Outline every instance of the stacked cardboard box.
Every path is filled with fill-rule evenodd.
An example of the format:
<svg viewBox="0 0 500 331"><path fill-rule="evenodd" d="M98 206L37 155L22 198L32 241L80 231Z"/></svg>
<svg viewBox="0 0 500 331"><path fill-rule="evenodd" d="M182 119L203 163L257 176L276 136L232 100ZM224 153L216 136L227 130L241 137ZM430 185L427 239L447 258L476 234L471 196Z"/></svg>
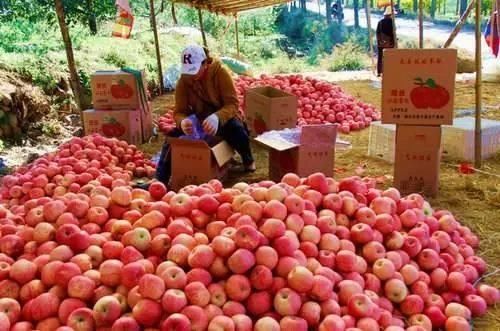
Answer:
<svg viewBox="0 0 500 331"><path fill-rule="evenodd" d="M396 124L396 132L394 160L394 184L403 194L416 193L422 193L434 197L438 191L441 150L441 125L451 125L453 121L455 76L457 63L457 51L450 49L391 49L384 52L384 69L382 85L382 124Z"/></svg>
<svg viewBox="0 0 500 331"><path fill-rule="evenodd" d="M98 133L107 137L115 137L133 144L141 144L147 141L152 134L153 127L152 122L152 108L147 96L146 81L144 72L127 69L113 71L98 71L91 76L92 103L95 108L83 111L83 121L86 134Z"/></svg>

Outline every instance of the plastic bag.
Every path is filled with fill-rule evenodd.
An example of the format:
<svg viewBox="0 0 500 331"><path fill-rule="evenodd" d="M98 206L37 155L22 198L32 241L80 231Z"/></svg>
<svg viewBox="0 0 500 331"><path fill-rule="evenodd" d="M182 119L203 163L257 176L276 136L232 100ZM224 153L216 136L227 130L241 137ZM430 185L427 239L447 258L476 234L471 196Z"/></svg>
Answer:
<svg viewBox="0 0 500 331"><path fill-rule="evenodd" d="M285 143L290 143L296 145L300 145L301 129L302 128L298 127L297 128L278 130L269 131L262 134L258 137L262 137L266 139L271 139ZM345 140L339 139L337 136L336 140L335 149L338 151L343 151L351 149L352 147L351 143Z"/></svg>
<svg viewBox="0 0 500 331"><path fill-rule="evenodd" d="M171 65L165 72L163 76L163 82L165 90L170 91L174 91L177 83L180 78L181 74L181 70L180 65Z"/></svg>
<svg viewBox="0 0 500 331"><path fill-rule="evenodd" d="M181 139L196 140L205 140L209 138L209 134L208 136L204 131L202 127L202 123L199 120L196 115L192 115L187 118L191 120L192 124L193 131L191 135L185 135L180 137Z"/></svg>
<svg viewBox="0 0 500 331"><path fill-rule="evenodd" d="M221 57L221 61L232 71L237 74L242 75L250 76L252 75L251 70L251 66L248 64L233 58L227 57Z"/></svg>

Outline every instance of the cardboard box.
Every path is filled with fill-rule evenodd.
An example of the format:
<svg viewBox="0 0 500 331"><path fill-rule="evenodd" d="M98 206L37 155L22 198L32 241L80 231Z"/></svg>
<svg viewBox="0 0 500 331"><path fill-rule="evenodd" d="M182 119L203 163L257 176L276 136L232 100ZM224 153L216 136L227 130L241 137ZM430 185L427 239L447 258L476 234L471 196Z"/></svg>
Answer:
<svg viewBox="0 0 500 331"><path fill-rule="evenodd" d="M418 193L422 193L429 196L435 196L438 191L440 162L441 158L441 127L437 126L408 126L398 125L396 133L396 147L394 171L394 186L400 190L403 194Z"/></svg>
<svg viewBox="0 0 500 331"><path fill-rule="evenodd" d="M383 64L384 69L382 83L382 124L430 125L453 124L455 78L457 65L457 51L453 49L388 49L384 51Z"/></svg>
<svg viewBox="0 0 500 331"><path fill-rule="evenodd" d="M143 109L137 110L141 112L141 126L143 143L146 143L153 134L153 128L152 107L152 103L148 101L148 105L147 109Z"/></svg>
<svg viewBox="0 0 500 331"><path fill-rule="evenodd" d="M392 124L383 124L378 121L371 123L369 131L368 156L381 159L390 163L394 163L396 139L396 125Z"/></svg>
<svg viewBox="0 0 500 331"><path fill-rule="evenodd" d="M93 109L83 111L83 120L86 135L97 133L109 138L114 137L128 142L128 143L137 145L142 143L141 120L140 113L134 110L104 111L97 111Z"/></svg>
<svg viewBox="0 0 500 331"><path fill-rule="evenodd" d="M260 87L248 90L245 95L245 112L246 120L251 136L254 137L268 131L296 127L297 119L297 113L298 101L296 96L275 88L266 86L267 87Z"/></svg>
<svg viewBox="0 0 500 331"><path fill-rule="evenodd" d="M278 139L266 138L266 135L259 136L255 140L269 149L269 178L274 181L279 182L285 174L292 172L304 177L317 172L321 172L328 176L333 176L334 168L335 146L337 131L337 126L332 124L325 125L308 125L301 128L299 143L293 142L289 142Z"/></svg>
<svg viewBox="0 0 500 331"><path fill-rule="evenodd" d="M119 70L114 71L96 71L91 77L92 102L94 109L101 110L123 110L145 108L147 107L147 101L143 103L141 99L136 78L132 74ZM143 87L145 92L147 90L144 72L142 72Z"/></svg>
<svg viewBox="0 0 500 331"><path fill-rule="evenodd" d="M475 117L463 117L461 118L455 118L454 121L453 126L443 126L443 154L465 161L474 161L475 131ZM481 154L483 159L486 159L494 155L500 151L500 121L481 119Z"/></svg>
<svg viewBox="0 0 500 331"><path fill-rule="evenodd" d="M194 184L197 185L204 183L216 178L222 178L225 174L226 166L234 155L234 150L224 141L219 141L209 144L203 140L191 140L176 138L168 138L171 148L172 157L171 158L171 185L174 190L178 190L185 186Z"/></svg>

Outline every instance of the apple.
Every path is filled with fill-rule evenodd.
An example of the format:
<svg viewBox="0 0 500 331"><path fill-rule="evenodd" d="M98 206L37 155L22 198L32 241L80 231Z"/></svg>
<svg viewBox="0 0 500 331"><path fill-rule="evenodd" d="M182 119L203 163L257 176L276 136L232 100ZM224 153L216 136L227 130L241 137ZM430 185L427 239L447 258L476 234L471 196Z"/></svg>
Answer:
<svg viewBox="0 0 500 331"><path fill-rule="evenodd" d="M396 279L395 280L394 278L387 281L384 286L384 289L386 297L391 301L395 303L401 303L406 297L408 293L408 290L405 284L402 280Z"/></svg>
<svg viewBox="0 0 500 331"><path fill-rule="evenodd" d="M93 315L97 325L106 326L112 325L121 315L121 307L120 303L116 297L109 295L110 296L105 296L97 300L93 308Z"/></svg>
<svg viewBox="0 0 500 331"><path fill-rule="evenodd" d="M212 264L216 256L211 246L205 245L198 245L191 251L188 257L188 263L191 268L202 268L206 269Z"/></svg>
<svg viewBox="0 0 500 331"><path fill-rule="evenodd" d="M160 330L163 331L190 331L191 329L191 323L189 319L184 315L178 313L174 313L164 320L161 326Z"/></svg>
<svg viewBox="0 0 500 331"><path fill-rule="evenodd" d="M251 291L251 285L249 280L246 276L240 275L231 275L227 280L224 287L227 297L231 300L240 302L246 299L250 295Z"/></svg>
<svg viewBox="0 0 500 331"><path fill-rule="evenodd" d="M183 291L176 289L168 289L164 294L161 300L163 309L166 312L170 314L177 313L181 312L184 307L187 306L187 300L186 296Z"/></svg>
<svg viewBox="0 0 500 331"><path fill-rule="evenodd" d="M253 329L253 323L250 317L247 316L243 314L237 314L231 317L234 323L235 327L235 331L252 331Z"/></svg>
<svg viewBox="0 0 500 331"><path fill-rule="evenodd" d="M270 317L262 317L255 322L253 331L280 331L281 329L280 325L274 318Z"/></svg>
<svg viewBox="0 0 500 331"><path fill-rule="evenodd" d="M255 265L256 261L255 257L252 252L246 249L238 249L228 258L227 263L228 266L231 271L237 274L244 274L249 270Z"/></svg>
<svg viewBox="0 0 500 331"><path fill-rule="evenodd" d="M459 293L464 291L467 282L465 277L463 273L457 272L450 272L446 280L446 284L448 288L452 291Z"/></svg>
<svg viewBox="0 0 500 331"><path fill-rule="evenodd" d="M143 326L148 327L154 326L160 322L162 314L162 309L161 305L157 302L149 299L140 299L137 303L132 310L132 316L137 322Z"/></svg>
<svg viewBox="0 0 500 331"><path fill-rule="evenodd" d="M488 305L494 305L499 302L500 302L500 292L497 288L490 286L486 284L480 284L477 289L478 291L479 296L480 296L485 300Z"/></svg>
<svg viewBox="0 0 500 331"><path fill-rule="evenodd" d="M112 260L107 260L102 263L99 267L99 271L101 276L101 281L103 285L114 287L119 285L121 281L121 276L123 265L121 261L114 259L110 259Z"/></svg>
<svg viewBox="0 0 500 331"><path fill-rule="evenodd" d="M120 317L120 318L116 320L113 324L111 328L111 331L139 331L141 330L140 326L134 318L130 317Z"/></svg>
<svg viewBox="0 0 500 331"><path fill-rule="evenodd" d="M203 283L199 282L193 282L186 285L184 289L185 294L189 303L193 305L197 305L201 307L204 307L209 304L211 298L210 293Z"/></svg>
<svg viewBox="0 0 500 331"><path fill-rule="evenodd" d="M264 290L270 288L272 285L273 279L273 275L271 269L263 265L256 265L252 270L249 277L251 283L253 288L257 290ZM311 276L312 279L312 273Z"/></svg>
<svg viewBox="0 0 500 331"><path fill-rule="evenodd" d="M445 330L448 331L470 331L471 327L468 321L462 317L458 316L452 316L447 319L445 323Z"/></svg>
<svg viewBox="0 0 500 331"><path fill-rule="evenodd" d="M340 250L337 254L335 259L335 263L338 270L348 273L348 272L352 272L355 270L357 261L356 256L353 252L345 250Z"/></svg>
<svg viewBox="0 0 500 331"><path fill-rule="evenodd" d="M481 297L477 295L471 294L466 296L463 300L463 304L470 310L473 317L482 316L486 313L487 308L487 304L485 300Z"/></svg>
<svg viewBox="0 0 500 331"><path fill-rule="evenodd" d="M293 290L299 293L305 293L311 290L313 286L314 280L314 274L305 267L301 266L297 266L292 269L288 275L287 279L289 287Z"/></svg>
<svg viewBox="0 0 500 331"><path fill-rule="evenodd" d="M0 299L0 311L5 315L6 315L11 325L15 324L19 319L21 314L21 307L19 303L15 300L12 298L3 297L1 298Z"/></svg>
<svg viewBox="0 0 500 331"><path fill-rule="evenodd" d="M80 331L95 330L95 323L92 310L88 308L79 308L70 313L68 319L67 326L71 328L75 331Z"/></svg>
<svg viewBox="0 0 500 331"><path fill-rule="evenodd" d="M344 320L339 316L337 315L332 314L325 316L325 317L318 327L318 331L341 331L346 330L346 324Z"/></svg>
<svg viewBox="0 0 500 331"><path fill-rule="evenodd" d="M375 261L373 265L373 274L383 281L387 280L393 277L394 274L396 269L393 263L388 259L383 258Z"/></svg>
<svg viewBox="0 0 500 331"><path fill-rule="evenodd" d="M85 276L78 275L73 277L69 280L67 290L69 296L73 298L80 299L83 301L88 301L93 297L96 286L95 282L91 279Z"/></svg>
<svg viewBox="0 0 500 331"><path fill-rule="evenodd" d="M159 300L163 295L165 291L165 283L162 278L158 276L150 274L144 274L140 279L138 284L139 286L139 292L142 297L154 300Z"/></svg>
<svg viewBox="0 0 500 331"><path fill-rule="evenodd" d="M164 281L166 285L166 288L171 289L182 289L186 286L187 282L187 277L183 269L180 268L176 266L171 266L166 269L165 270L160 276Z"/></svg>
<svg viewBox="0 0 500 331"><path fill-rule="evenodd" d="M9 275L11 279L21 284L25 284L34 279L37 274L38 270L37 265L34 263L25 259L19 259L11 265Z"/></svg>
<svg viewBox="0 0 500 331"><path fill-rule="evenodd" d="M283 288L276 293L273 306L276 311L281 315L284 316L297 315L300 309L302 304L301 299L299 294L293 290L289 288ZM317 277L323 277L321 276L314 276Z"/></svg>
<svg viewBox="0 0 500 331"><path fill-rule="evenodd" d="M270 293L266 291L261 291L259 292L254 292L250 294L247 300L246 305L248 312L254 316L261 316L270 311L273 304L273 300Z"/></svg>
<svg viewBox="0 0 500 331"><path fill-rule="evenodd" d="M368 317L373 315L375 309L375 305L367 295L358 293L353 295L349 300L347 305L349 314L357 318Z"/></svg>

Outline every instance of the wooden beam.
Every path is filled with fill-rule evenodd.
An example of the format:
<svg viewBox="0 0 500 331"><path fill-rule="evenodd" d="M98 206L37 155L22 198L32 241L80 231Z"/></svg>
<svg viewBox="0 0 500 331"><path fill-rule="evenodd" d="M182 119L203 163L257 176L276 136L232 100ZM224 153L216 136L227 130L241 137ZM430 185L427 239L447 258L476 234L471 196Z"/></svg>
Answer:
<svg viewBox="0 0 500 331"><path fill-rule="evenodd" d="M202 12L200 8L198 8L198 15L200 28L202 36L204 46L207 47L208 47L207 44L206 36L205 34L203 22Z"/></svg>
<svg viewBox="0 0 500 331"><path fill-rule="evenodd" d="M443 46L443 48L448 48L452 43L456 36L459 32L465 23L467 18L470 14L472 10L474 7L475 0L471 0L471 1L463 14L457 22L455 26L450 35L446 41Z"/></svg>
<svg viewBox="0 0 500 331"><path fill-rule="evenodd" d="M480 169L482 166L482 140L481 142L482 134L481 124L482 94L482 59L481 44L482 40L481 21L481 0L475 0L475 58L476 66L475 99L475 168Z"/></svg>
<svg viewBox="0 0 500 331"><path fill-rule="evenodd" d="M150 20L153 32L156 52L157 63L158 75L160 90L160 95L162 94L164 89L163 80L163 75L160 49L158 36L156 18L154 4L154 0L150 0Z"/></svg>
<svg viewBox="0 0 500 331"><path fill-rule="evenodd" d="M83 122L83 107L81 97L81 88L79 76L77 71L76 66L69 29L66 23L65 18L64 8L62 0L55 0L55 8L58 20L59 25L65 48L68 65L68 69L70 74L70 80L75 100Z"/></svg>
<svg viewBox="0 0 500 331"><path fill-rule="evenodd" d="M423 45L424 40L423 20L423 6L424 8L423 0L419 0L419 11L418 15L419 25L419 48L424 48L424 43Z"/></svg>
<svg viewBox="0 0 500 331"><path fill-rule="evenodd" d="M367 25L369 40L369 54L371 61L371 63L372 71L375 72L374 52L373 47L373 33L371 25L371 13L370 2L369 0L365 0L365 9L366 13Z"/></svg>
<svg viewBox="0 0 500 331"><path fill-rule="evenodd" d="M237 55L238 59L240 58L240 54L239 37L238 20L238 15L236 14L234 19L235 21L235 27L236 45Z"/></svg>

